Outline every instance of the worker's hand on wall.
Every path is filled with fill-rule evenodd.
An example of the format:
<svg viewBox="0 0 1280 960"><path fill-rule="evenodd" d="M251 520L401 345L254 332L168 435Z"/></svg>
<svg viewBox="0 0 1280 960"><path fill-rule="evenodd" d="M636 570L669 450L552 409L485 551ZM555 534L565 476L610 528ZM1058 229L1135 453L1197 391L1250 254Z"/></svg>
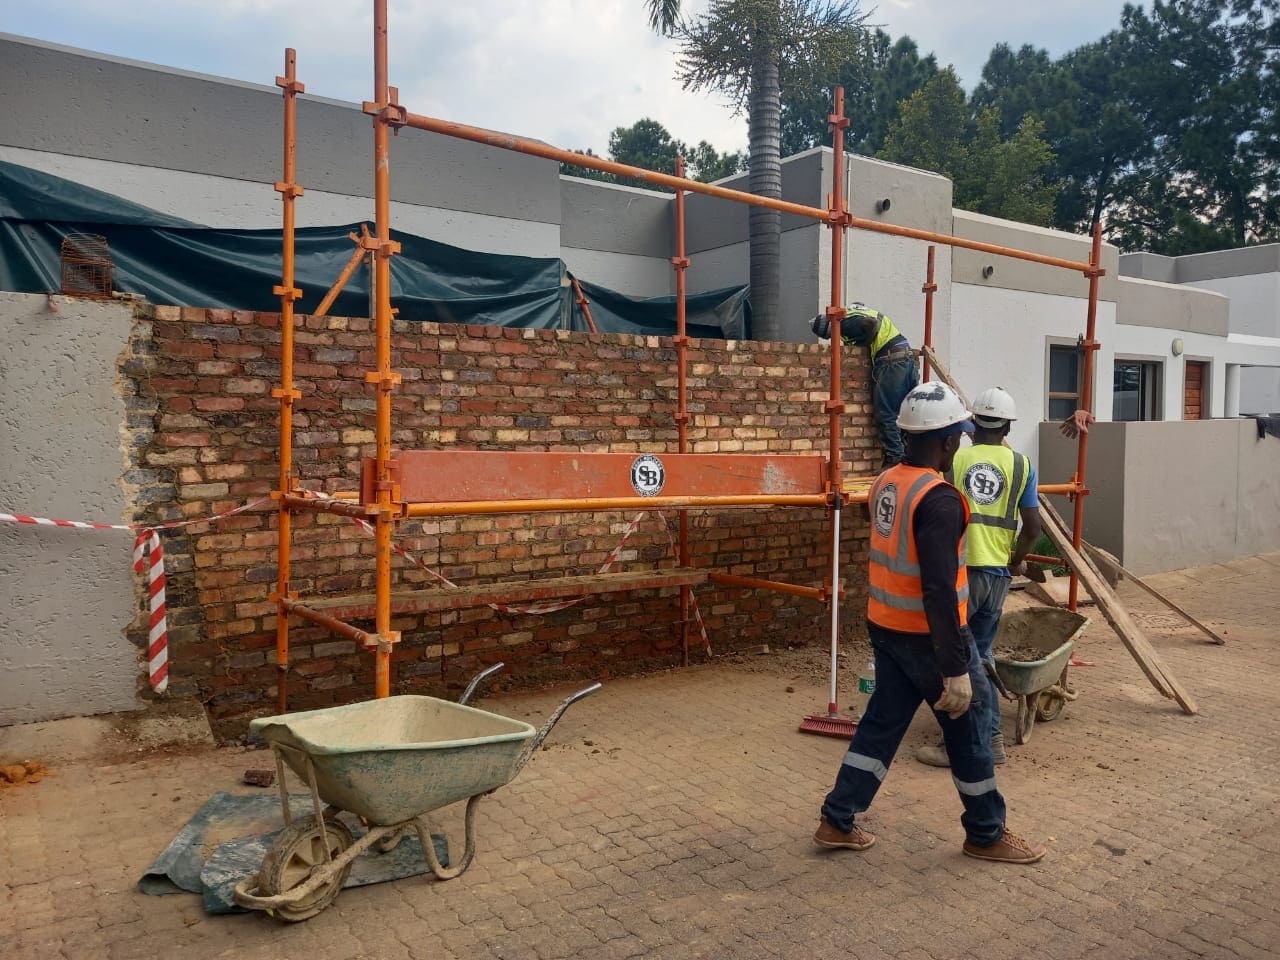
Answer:
<svg viewBox="0 0 1280 960"><path fill-rule="evenodd" d="M1087 434L1089 426L1096 422L1095 418L1089 411L1081 409L1077 411L1060 425L1060 433L1070 439L1075 439L1081 434Z"/></svg>
<svg viewBox="0 0 1280 960"><path fill-rule="evenodd" d="M944 688L942 696L936 704L932 708L944 712L952 719L957 719L969 709L972 699L972 685L968 673L955 677L944 678Z"/></svg>

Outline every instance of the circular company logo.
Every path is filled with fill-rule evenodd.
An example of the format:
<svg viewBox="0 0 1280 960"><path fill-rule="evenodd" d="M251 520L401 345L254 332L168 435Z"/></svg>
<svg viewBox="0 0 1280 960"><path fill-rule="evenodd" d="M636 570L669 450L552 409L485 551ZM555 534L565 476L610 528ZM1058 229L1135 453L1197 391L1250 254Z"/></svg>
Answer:
<svg viewBox="0 0 1280 960"><path fill-rule="evenodd" d="M965 473L962 480L963 487L969 498L977 504L985 506L996 502L1004 493L1007 481L1003 473L993 464L986 462L980 462L972 465Z"/></svg>
<svg viewBox="0 0 1280 960"><path fill-rule="evenodd" d="M639 495L647 497L654 496L660 493L665 483L665 469L660 459L656 456L649 454L638 456L632 463L630 471L630 478L632 486Z"/></svg>
<svg viewBox="0 0 1280 960"><path fill-rule="evenodd" d="M874 524L878 533L883 537L887 537L891 534L896 516L898 505L898 493L896 484L890 483L882 488L876 498L873 511Z"/></svg>

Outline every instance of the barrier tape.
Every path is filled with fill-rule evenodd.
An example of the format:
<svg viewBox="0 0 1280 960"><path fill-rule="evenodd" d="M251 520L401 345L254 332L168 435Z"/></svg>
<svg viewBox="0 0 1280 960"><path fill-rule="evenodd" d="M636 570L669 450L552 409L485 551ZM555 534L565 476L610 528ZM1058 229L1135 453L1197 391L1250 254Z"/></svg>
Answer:
<svg viewBox="0 0 1280 960"><path fill-rule="evenodd" d="M703 640L705 653L708 658L714 657L712 651L707 630L700 611L696 595L691 589L690 594L691 608ZM664 513L664 529L667 535L673 556L679 565L680 559L679 549L670 528L670 522Z"/></svg>
<svg viewBox="0 0 1280 960"><path fill-rule="evenodd" d="M133 569L138 574L146 574L149 604L149 623L147 655L149 685L157 694L165 694L168 684L168 636L167 629L166 580L160 531L214 522L245 512L270 501L271 497L263 497L228 511L206 517L151 525L129 524L113 524L45 518L4 512L0 512L0 522L90 530L117 530L135 533L133 553Z"/></svg>

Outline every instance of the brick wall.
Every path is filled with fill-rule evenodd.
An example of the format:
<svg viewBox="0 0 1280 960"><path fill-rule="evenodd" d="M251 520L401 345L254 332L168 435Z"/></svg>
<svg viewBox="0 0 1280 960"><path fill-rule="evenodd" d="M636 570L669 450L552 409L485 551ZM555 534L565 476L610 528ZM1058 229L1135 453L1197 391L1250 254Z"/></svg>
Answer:
<svg viewBox="0 0 1280 960"><path fill-rule="evenodd" d="M528 449L669 452L676 448L674 350L668 339L505 328L396 324L392 363L404 380L395 397L394 442L398 448ZM140 317L134 355L121 367L134 398L139 517L154 521L213 514L269 494L276 482L278 436L279 316L273 314L159 307ZM402 693L451 690L484 663L503 659L512 683L535 683L678 662L680 651L678 588L596 596L556 614L502 615L486 607L400 618L392 626L406 633L394 656L393 687ZM275 513L266 507L204 528L167 534L173 689L202 698L219 721L269 709L275 696L274 639ZM689 382L690 436L694 452L825 452L827 376L824 350L813 344L691 342ZM399 542L434 570L458 583L588 574L601 567L635 513L501 515L404 523ZM362 377L373 366L371 320L304 317L297 332L295 465L303 487L331 492L358 488L359 458L373 454L373 398ZM690 512L694 565L805 584L821 583L828 565L828 523L822 510L773 508ZM823 641L826 618L819 603L775 593L706 586L695 590L716 653L776 639ZM307 595L372 589L372 539L354 523L337 517L302 515L295 518L294 587ZM366 697L372 690L372 661L352 644L304 624L291 631L291 706L316 706ZM846 456L853 472L867 474L880 459L865 400L866 360L859 350L847 365ZM664 517L652 511L628 542L617 571L669 567L677 514ZM865 530L859 510L848 510L842 562L855 571L865 558ZM405 585L430 586L432 577L396 558L396 578ZM849 628L860 630L861 576L851 577Z"/></svg>

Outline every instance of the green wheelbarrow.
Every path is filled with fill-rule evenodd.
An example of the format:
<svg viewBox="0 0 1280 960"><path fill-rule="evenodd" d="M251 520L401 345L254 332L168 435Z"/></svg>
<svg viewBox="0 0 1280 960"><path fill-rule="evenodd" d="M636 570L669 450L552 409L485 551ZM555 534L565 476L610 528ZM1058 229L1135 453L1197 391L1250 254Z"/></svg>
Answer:
<svg viewBox="0 0 1280 960"><path fill-rule="evenodd" d="M475 677L457 703L424 696L397 696L337 707L255 719L249 729L260 733L275 755L285 827L266 854L258 874L238 883L234 897L239 906L265 911L281 921L296 922L315 916L336 900L355 859L373 847L388 853L410 831L416 832L431 870L438 879L452 879L467 870L475 855L474 822L478 800L512 780L570 705L601 688L598 682L563 700L539 731L524 722L465 706L481 681L504 666L498 663ZM436 855L427 813L465 799L465 855L446 869ZM293 816L283 774L286 765L311 789L313 814ZM361 818L368 831L357 840L338 815L344 811Z"/></svg>
<svg viewBox="0 0 1280 960"><path fill-rule="evenodd" d="M1015 742L1022 745L1029 741L1036 721L1048 722L1059 716L1066 703L1078 698L1067 679L1070 656L1076 641L1090 621L1088 617L1060 608L1030 608L1011 612L1003 617L993 645L996 685L1006 698L1018 702Z"/></svg>

